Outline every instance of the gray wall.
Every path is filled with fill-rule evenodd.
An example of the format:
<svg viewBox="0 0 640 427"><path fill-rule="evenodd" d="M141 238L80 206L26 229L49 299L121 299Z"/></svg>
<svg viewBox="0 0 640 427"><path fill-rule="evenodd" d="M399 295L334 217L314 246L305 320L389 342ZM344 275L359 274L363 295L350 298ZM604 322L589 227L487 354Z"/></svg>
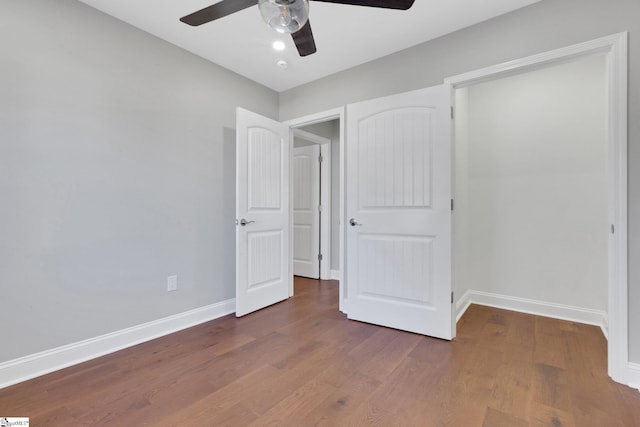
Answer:
<svg viewBox="0 0 640 427"><path fill-rule="evenodd" d="M311 114L344 105L348 103L439 84L447 77L465 72L623 31L630 31L629 100L629 282L630 360L640 363L640 263L632 261L640 258L640 121L633 119L640 116L640 18L640 2L636 0L544 0L541 2L446 36L290 90L280 94L280 119L284 120Z"/></svg>
<svg viewBox="0 0 640 427"><path fill-rule="evenodd" d="M73 0L3 0L0 4L0 252L2 279L1 301L3 325L0 329L0 362L121 329L234 297L235 109L238 105L276 119L278 112L278 94ZM167 293L167 275L179 275L179 291Z"/></svg>

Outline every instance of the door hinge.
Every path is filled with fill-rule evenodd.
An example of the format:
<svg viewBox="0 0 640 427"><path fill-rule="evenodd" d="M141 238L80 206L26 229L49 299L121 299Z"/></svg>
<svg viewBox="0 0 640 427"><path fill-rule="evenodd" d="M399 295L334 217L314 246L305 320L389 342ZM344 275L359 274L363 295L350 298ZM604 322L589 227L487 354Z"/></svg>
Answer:
<svg viewBox="0 0 640 427"><path fill-rule="evenodd" d="M615 229L614 224L611 224L611 234L615 234Z"/></svg>
<svg viewBox="0 0 640 427"><path fill-rule="evenodd" d="M452 106L450 107L451 115L451 119L454 119L454 107Z"/></svg>
<svg viewBox="0 0 640 427"><path fill-rule="evenodd" d="M454 199L451 199L451 211L455 210L454 209Z"/></svg>
<svg viewBox="0 0 640 427"><path fill-rule="evenodd" d="M323 210L322 205L319 205L318 208L318 212L320 212L320 214Z"/></svg>
<svg viewBox="0 0 640 427"><path fill-rule="evenodd" d="M323 161L323 156L320 154L318 158L319 163L322 163Z"/></svg>
<svg viewBox="0 0 640 427"><path fill-rule="evenodd" d="M318 254L318 260L321 261L323 260L323 256L322 254Z"/></svg>
<svg viewBox="0 0 640 427"><path fill-rule="evenodd" d="M451 295L451 304L455 303L454 302L454 293L452 290Z"/></svg>

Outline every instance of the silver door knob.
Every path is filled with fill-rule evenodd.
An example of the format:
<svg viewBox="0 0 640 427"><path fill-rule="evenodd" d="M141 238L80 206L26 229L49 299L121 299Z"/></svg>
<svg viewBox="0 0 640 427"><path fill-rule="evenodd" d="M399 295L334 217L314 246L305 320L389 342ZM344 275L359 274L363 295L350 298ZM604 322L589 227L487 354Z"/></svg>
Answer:
<svg viewBox="0 0 640 427"><path fill-rule="evenodd" d="M239 222L241 226L245 226L249 224L256 222L254 221L248 221L244 218L239 221Z"/></svg>
<svg viewBox="0 0 640 427"><path fill-rule="evenodd" d="M351 218L349 221L349 224L352 226L362 226L362 224L358 222L355 218Z"/></svg>

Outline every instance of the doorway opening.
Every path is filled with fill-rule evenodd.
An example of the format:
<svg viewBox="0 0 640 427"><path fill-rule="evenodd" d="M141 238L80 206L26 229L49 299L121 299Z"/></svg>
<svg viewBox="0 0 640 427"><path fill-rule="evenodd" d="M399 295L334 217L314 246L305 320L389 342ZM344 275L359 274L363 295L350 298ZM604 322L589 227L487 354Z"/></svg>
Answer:
<svg viewBox="0 0 640 427"><path fill-rule="evenodd" d="M618 382L625 382L628 367L627 262L627 130L627 81L626 77L627 33L622 33L446 79L456 97L455 120L465 120L468 126L455 126L456 168L454 226L454 280L458 288L457 307L459 317L470 302L495 306L600 325L608 338L609 375ZM592 82L565 98L547 99L538 111L519 118L512 116L517 109L506 105L510 97L519 92L519 86L513 86L500 105L481 105L483 110L494 108L492 116L484 116L478 108L457 108L468 104L469 98L498 83L511 81L563 68L568 74L558 86L537 87L531 82L525 103L535 104L544 91L552 97L590 76ZM534 275L538 284L528 284L505 296L506 275L513 281L521 273ZM469 274L479 273L489 281L479 292L468 285ZM483 257L460 241L461 234L474 241L470 245L485 246ZM586 295L578 295L584 282L592 279ZM555 137L549 139L544 133L550 126L555 128ZM486 256L487 251L502 254L500 261ZM590 71L574 69L580 64L590 62ZM491 140L479 152L478 139ZM485 221L471 232L470 221ZM542 229L531 229L532 222L543 223ZM460 260L470 271L459 268ZM535 264L539 260L547 260L546 265ZM463 218L475 211L473 219ZM571 117L568 112L582 112ZM563 262L573 268L563 269Z"/></svg>
<svg viewBox="0 0 640 427"><path fill-rule="evenodd" d="M304 258L311 258L314 254L318 261L319 280L337 280L339 284L339 310L344 310L342 305L344 288L343 274L344 232L342 221L344 205L344 108L339 108L285 122L290 128L290 175L294 180L290 186L291 210L290 216L291 220L290 239L292 251L290 259L290 296L294 296L294 277L304 263L300 261ZM318 234L312 234L319 236L317 246L301 231L309 225L303 224L305 217L311 213L304 206L309 199L303 196L296 197L296 185L303 192L308 186L300 187L296 177L296 151L299 147L303 157L312 156L317 149L323 160L318 164L320 184L318 218ZM311 256L303 251L296 251L296 242L299 247L309 248ZM297 166L310 167L311 163L302 159ZM311 249L318 247L317 252ZM300 178L305 174L299 173ZM305 148L316 146L317 148ZM296 234L296 224L298 229Z"/></svg>
<svg viewBox="0 0 640 427"><path fill-rule="evenodd" d="M478 83L455 90L456 119L455 123L454 166L455 198L454 269L457 293L467 301L522 310L599 326L606 336L608 259L606 54L595 53L546 67Z"/></svg>
<svg viewBox="0 0 640 427"><path fill-rule="evenodd" d="M292 178L293 232L293 275L307 278L329 280L331 276L332 187L331 160L334 121L328 121L313 126L316 133L309 132L306 127L294 129L293 151L291 157L293 165Z"/></svg>

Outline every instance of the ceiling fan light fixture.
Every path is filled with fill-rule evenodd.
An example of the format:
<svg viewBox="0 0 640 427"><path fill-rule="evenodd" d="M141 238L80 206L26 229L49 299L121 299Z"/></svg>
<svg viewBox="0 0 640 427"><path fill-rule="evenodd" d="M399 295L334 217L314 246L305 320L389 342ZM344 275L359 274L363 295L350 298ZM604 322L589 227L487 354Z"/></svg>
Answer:
<svg viewBox="0 0 640 427"><path fill-rule="evenodd" d="M294 33L301 29L308 21L309 9L308 0L259 0L258 4L264 21L273 29L280 33Z"/></svg>

